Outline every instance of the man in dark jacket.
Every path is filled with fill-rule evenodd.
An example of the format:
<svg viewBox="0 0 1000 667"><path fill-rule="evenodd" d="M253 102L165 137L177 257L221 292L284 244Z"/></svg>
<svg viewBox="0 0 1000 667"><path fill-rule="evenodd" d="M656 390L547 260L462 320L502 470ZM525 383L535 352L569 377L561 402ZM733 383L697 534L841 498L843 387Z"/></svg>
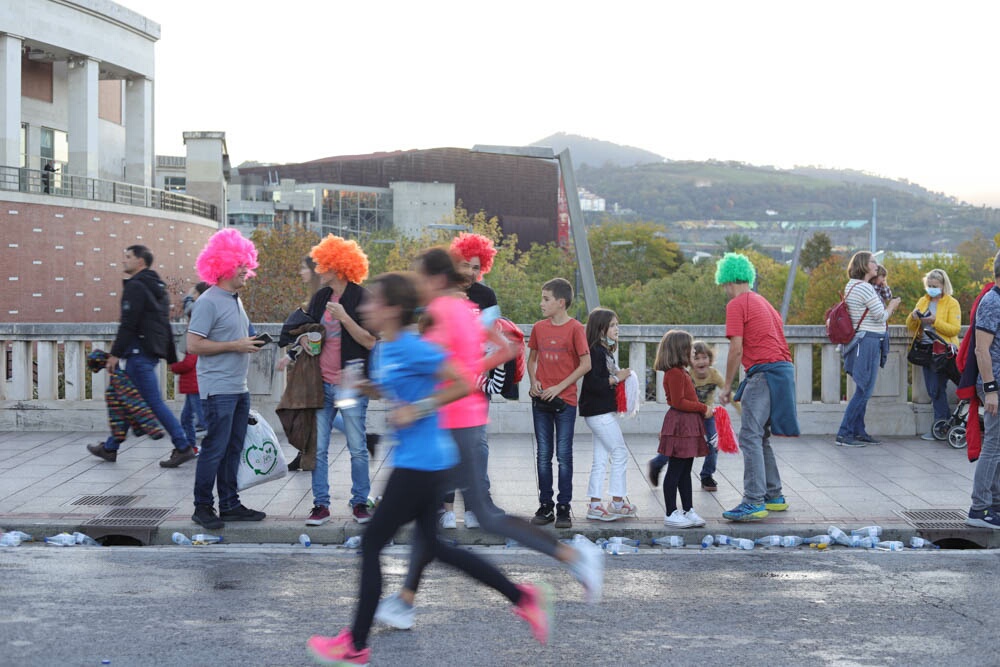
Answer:
<svg viewBox="0 0 1000 667"><path fill-rule="evenodd" d="M123 262L123 270L127 277L123 282L120 324L106 366L109 372L117 368L120 359L125 359L125 371L160 422L171 436L174 447L168 459L160 462L161 467L174 468L195 457L195 453L180 424L161 396L155 371L160 359L166 359L170 364L177 361L169 318L170 301L165 285L156 272L150 268L153 262L153 255L147 247L134 244L126 249ZM116 461L119 444L113 436L105 442L87 446L88 451L98 457L110 462Z"/></svg>

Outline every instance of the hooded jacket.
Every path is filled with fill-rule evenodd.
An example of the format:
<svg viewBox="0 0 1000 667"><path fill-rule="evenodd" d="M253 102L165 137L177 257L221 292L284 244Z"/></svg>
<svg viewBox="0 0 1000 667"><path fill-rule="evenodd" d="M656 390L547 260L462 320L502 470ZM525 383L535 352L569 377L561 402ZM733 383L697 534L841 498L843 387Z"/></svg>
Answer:
<svg viewBox="0 0 1000 667"><path fill-rule="evenodd" d="M145 354L154 358L165 359L170 363L175 363L177 359L169 317L170 301L165 284L154 270L146 268L140 271L130 278L123 280L120 325L110 352L113 356L122 358L137 347Z"/></svg>

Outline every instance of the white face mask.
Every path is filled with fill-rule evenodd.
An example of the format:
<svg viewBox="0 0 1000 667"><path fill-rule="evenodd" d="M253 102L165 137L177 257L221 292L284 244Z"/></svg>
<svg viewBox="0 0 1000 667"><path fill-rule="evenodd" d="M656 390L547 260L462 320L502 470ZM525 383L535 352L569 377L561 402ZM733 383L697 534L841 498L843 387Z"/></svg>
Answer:
<svg viewBox="0 0 1000 667"><path fill-rule="evenodd" d="M942 295L942 289L937 287L927 287L926 290L927 294L932 298L938 297Z"/></svg>

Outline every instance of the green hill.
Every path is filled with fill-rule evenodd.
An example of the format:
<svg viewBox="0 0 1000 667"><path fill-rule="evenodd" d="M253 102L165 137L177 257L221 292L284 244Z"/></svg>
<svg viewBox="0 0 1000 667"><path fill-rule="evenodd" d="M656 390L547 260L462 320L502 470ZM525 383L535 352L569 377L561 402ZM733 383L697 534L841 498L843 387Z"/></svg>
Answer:
<svg viewBox="0 0 1000 667"><path fill-rule="evenodd" d="M569 147L575 168L585 165L593 167L614 166L630 166L658 162L662 162L664 158L652 152L642 149L560 132L535 142L530 145L550 147L557 153Z"/></svg>

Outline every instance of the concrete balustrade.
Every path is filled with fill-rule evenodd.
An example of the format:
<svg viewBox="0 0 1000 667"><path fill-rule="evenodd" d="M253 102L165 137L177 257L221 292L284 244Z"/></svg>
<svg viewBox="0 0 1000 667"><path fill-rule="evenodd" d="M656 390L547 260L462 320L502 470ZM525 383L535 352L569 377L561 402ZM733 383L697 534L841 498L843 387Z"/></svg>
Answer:
<svg viewBox="0 0 1000 667"><path fill-rule="evenodd" d="M6 377L0 384L0 430L105 430L106 416L103 394L106 387L106 373L91 374L85 367L86 355L94 348L109 350L116 331L116 324L0 324L0 348L6 351ZM785 331L796 368L796 401L803 434L835 434L844 410L843 397L853 394L853 385L843 372L839 348L829 343L821 326L786 326ZM928 430L933 417L920 370L905 362L909 338L904 326L890 328L890 352L869 404L867 421L872 435L914 435ZM716 367L724 374L728 343L721 325L623 325L620 330L620 361L646 380L647 395L656 398L644 405L636 419L622 420L625 433L658 433L665 408L661 373L651 373L658 342L669 328L681 328L716 347ZM285 374L274 371L279 350L272 346L252 356L249 383L254 406L277 427L281 427L273 413L284 389ZM521 381L519 402L493 397L490 431L514 434L531 434L532 425L527 375ZM384 431L384 405L376 400L370 407L370 428ZM256 326L277 338L281 326L276 323ZM160 366L161 390L166 393L168 375L165 363ZM179 414L184 398L177 392L172 406ZM184 325L174 325L179 342L183 337ZM734 422L738 422L738 413L733 412Z"/></svg>

